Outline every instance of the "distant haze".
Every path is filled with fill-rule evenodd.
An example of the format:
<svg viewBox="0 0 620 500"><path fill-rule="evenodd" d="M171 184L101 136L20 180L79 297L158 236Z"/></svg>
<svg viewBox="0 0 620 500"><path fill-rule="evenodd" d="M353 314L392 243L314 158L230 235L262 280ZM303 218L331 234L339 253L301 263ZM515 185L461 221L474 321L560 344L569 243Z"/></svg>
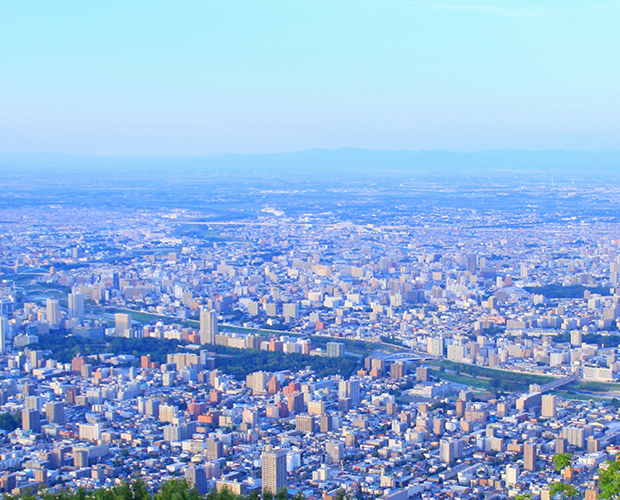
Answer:
<svg viewBox="0 0 620 500"><path fill-rule="evenodd" d="M353 148L335 150L317 149L290 153L268 154L234 154L183 156L179 155L135 156L108 157L104 156L73 155L58 153L0 153L0 170L9 171L19 168L51 173L59 173L68 171L135 170L145 169L151 172L218 171L234 174L247 172L288 174L301 173L352 173L369 175L400 174L448 175L455 174L495 175L506 176L512 174L537 174L545 176L556 176L576 175L580 177L587 177L601 174L612 175L620 174L620 152L589 152L554 150L544 151L515 151L511 150L474 152L369 150Z"/></svg>

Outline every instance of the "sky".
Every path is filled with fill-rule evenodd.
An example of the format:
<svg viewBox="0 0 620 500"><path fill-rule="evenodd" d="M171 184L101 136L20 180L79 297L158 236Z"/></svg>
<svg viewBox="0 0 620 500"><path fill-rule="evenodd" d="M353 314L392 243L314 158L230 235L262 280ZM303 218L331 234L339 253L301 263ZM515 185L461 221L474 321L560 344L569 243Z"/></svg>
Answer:
<svg viewBox="0 0 620 500"><path fill-rule="evenodd" d="M284 152L315 148L434 149L469 151L492 149L560 149L601 151L620 150L620 1L591 0L521 1L289 0L116 1L88 2L57 0L0 1L0 152L60 152L99 155L188 154Z"/></svg>

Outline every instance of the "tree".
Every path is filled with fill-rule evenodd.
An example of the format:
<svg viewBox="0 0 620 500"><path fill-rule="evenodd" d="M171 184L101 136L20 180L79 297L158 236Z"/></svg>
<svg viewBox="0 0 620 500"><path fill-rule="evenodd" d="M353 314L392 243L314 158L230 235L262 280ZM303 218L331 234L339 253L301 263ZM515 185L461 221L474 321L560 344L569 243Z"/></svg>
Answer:
<svg viewBox="0 0 620 500"><path fill-rule="evenodd" d="M21 412L17 412L12 414L8 413L4 413L0 414L0 428L7 432L11 432L15 430L21 426Z"/></svg>
<svg viewBox="0 0 620 500"><path fill-rule="evenodd" d="M605 463L606 467L602 467L599 470L599 480L598 484L600 489L599 498L607 500L620 500L620 462L618 455L614 461L606 461Z"/></svg>
<svg viewBox="0 0 620 500"><path fill-rule="evenodd" d="M566 483L557 482L551 484L550 489L550 494L551 498L565 500L576 500L581 494L580 490L574 486Z"/></svg>
<svg viewBox="0 0 620 500"><path fill-rule="evenodd" d="M529 493L524 493L522 494L518 494L513 498L516 500L532 500L532 495Z"/></svg>
<svg viewBox="0 0 620 500"><path fill-rule="evenodd" d="M570 453L562 453L554 456L553 459L554 469L558 472L567 467L572 469L572 465L573 455Z"/></svg>
<svg viewBox="0 0 620 500"><path fill-rule="evenodd" d="M200 496L195 488L193 488L184 480L172 480L163 484L159 491L155 494L154 500L200 500Z"/></svg>

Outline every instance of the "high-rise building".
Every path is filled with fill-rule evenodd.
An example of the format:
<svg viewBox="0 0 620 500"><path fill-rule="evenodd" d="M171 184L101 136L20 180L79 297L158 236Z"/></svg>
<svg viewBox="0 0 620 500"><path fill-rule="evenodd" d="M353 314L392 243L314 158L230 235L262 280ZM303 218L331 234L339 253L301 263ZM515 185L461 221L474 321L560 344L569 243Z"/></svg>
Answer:
<svg viewBox="0 0 620 500"><path fill-rule="evenodd" d="M444 439L440 441L440 461L444 463L450 463L454 460L461 458L463 451L463 442L459 439Z"/></svg>
<svg viewBox="0 0 620 500"><path fill-rule="evenodd" d="M416 380L421 382L425 382L429 380L430 369L426 366L422 366L424 367L417 367L416 372Z"/></svg>
<svg viewBox="0 0 620 500"><path fill-rule="evenodd" d="M89 441L99 441L101 438L101 424L79 424L79 439Z"/></svg>
<svg viewBox="0 0 620 500"><path fill-rule="evenodd" d="M39 410L33 410L26 410L22 411L22 430L29 432L40 432L41 429L40 424L40 415Z"/></svg>
<svg viewBox="0 0 620 500"><path fill-rule="evenodd" d="M344 455L344 444L339 441L328 441L326 444L326 453L328 461L334 463L338 463L343 459Z"/></svg>
<svg viewBox="0 0 620 500"><path fill-rule="evenodd" d="M296 430L309 434L313 433L315 430L315 419L313 415L306 414L296 415Z"/></svg>
<svg viewBox="0 0 620 500"><path fill-rule="evenodd" d="M333 420L331 416L329 415L321 415L319 419L319 429L321 433L326 433L332 430L333 430Z"/></svg>
<svg viewBox="0 0 620 500"><path fill-rule="evenodd" d="M176 406L165 404L160 404L158 410L158 417L161 422L172 422L176 416L178 411L178 407Z"/></svg>
<svg viewBox="0 0 620 500"><path fill-rule="evenodd" d="M286 322L293 320L299 320L299 303L283 303L283 315Z"/></svg>
<svg viewBox="0 0 620 500"><path fill-rule="evenodd" d="M466 270L473 274L476 274L477 270L477 256L474 254L468 254L467 257L466 266Z"/></svg>
<svg viewBox="0 0 620 500"><path fill-rule="evenodd" d="M344 357L344 343L338 342L327 342L326 352L328 357Z"/></svg>
<svg viewBox="0 0 620 500"><path fill-rule="evenodd" d="M89 453L88 449L82 448L80 449L74 449L73 454L74 466L81 468L88 467L90 464Z"/></svg>
<svg viewBox="0 0 620 500"><path fill-rule="evenodd" d="M302 394L297 393L287 395L287 404L288 410L290 414L298 414L304 412L304 399Z"/></svg>
<svg viewBox="0 0 620 500"><path fill-rule="evenodd" d="M48 421L51 424L57 424L62 425L65 423L65 419L64 402L49 402L45 404L45 409Z"/></svg>
<svg viewBox="0 0 620 500"><path fill-rule="evenodd" d="M462 362L466 355L467 350L465 345L460 344L455 344L457 343L448 345L447 350L447 359L456 362Z"/></svg>
<svg viewBox="0 0 620 500"><path fill-rule="evenodd" d="M203 308L200 313L200 343L203 345L208 344L212 345L215 344L215 339L218 332L217 315L216 317L215 311L210 311Z"/></svg>
<svg viewBox="0 0 620 500"><path fill-rule="evenodd" d="M427 352L434 356L444 356L444 339L439 337L435 338L428 338Z"/></svg>
<svg viewBox="0 0 620 500"><path fill-rule="evenodd" d="M266 447L261 456L262 462L262 494L270 493L274 495L287 486L287 455L285 450L279 449L275 450L270 447Z"/></svg>
<svg viewBox="0 0 620 500"><path fill-rule="evenodd" d="M406 365L402 362L398 361L390 365L390 377L393 379L400 379L404 377L406 373Z"/></svg>
<svg viewBox="0 0 620 500"><path fill-rule="evenodd" d="M186 471L186 479L189 485L196 488L197 492L201 495L208 493L208 487L206 470L204 467L198 466L191 464Z"/></svg>
<svg viewBox="0 0 620 500"><path fill-rule="evenodd" d="M148 399L144 404L144 414L152 416L159 417L159 415L160 401L155 399Z"/></svg>
<svg viewBox="0 0 620 500"><path fill-rule="evenodd" d="M40 410L42 407L42 398L38 396L26 396L24 400L25 404L25 409L28 410Z"/></svg>
<svg viewBox="0 0 620 500"><path fill-rule="evenodd" d="M339 399L350 399L353 406L355 406L359 403L361 399L360 390L360 381L357 379L351 379L347 381L343 380L339 382L339 386L338 395Z"/></svg>
<svg viewBox="0 0 620 500"><path fill-rule="evenodd" d="M0 316L0 353L5 353L7 350L7 344L9 333L9 324L7 318L3 316Z"/></svg>
<svg viewBox="0 0 620 500"><path fill-rule="evenodd" d="M216 460L220 458L224 455L223 444L219 439L215 438L208 438L206 444L206 450L207 460L212 461Z"/></svg>
<svg viewBox="0 0 620 500"><path fill-rule="evenodd" d="M568 444L567 439L559 437L555 439L555 454L559 454L566 453L568 446Z"/></svg>
<svg viewBox="0 0 620 500"><path fill-rule="evenodd" d="M506 485L510 487L516 486L518 479L519 474L519 470L517 466L515 465L508 465L506 468Z"/></svg>
<svg viewBox="0 0 620 500"><path fill-rule="evenodd" d="M546 417L550 417L552 418L556 416L556 397L553 395L542 395L542 401L541 416Z"/></svg>
<svg viewBox="0 0 620 500"><path fill-rule="evenodd" d="M261 371L251 374L250 376L252 379L252 388L253 394L263 394L268 392L268 373Z"/></svg>
<svg viewBox="0 0 620 500"><path fill-rule="evenodd" d="M536 445L531 443L524 443L524 469L530 471L534 471L536 467L536 460L537 456L536 449Z"/></svg>
<svg viewBox="0 0 620 500"><path fill-rule="evenodd" d="M568 443L579 448L583 448L585 444L586 439L592 434L592 428L589 426L580 427L574 426L570 426L568 427L563 427L562 432L562 437L567 439Z"/></svg>
<svg viewBox="0 0 620 500"><path fill-rule="evenodd" d="M115 313L115 327L117 336L129 336L131 331L132 321L131 314L127 313Z"/></svg>
<svg viewBox="0 0 620 500"><path fill-rule="evenodd" d="M68 295L68 311L70 318L76 318L83 319L85 315L85 304L84 295L81 293L76 291Z"/></svg>
<svg viewBox="0 0 620 500"><path fill-rule="evenodd" d="M57 327L60 323L60 316L59 301L55 299L48 298L46 302L46 308L47 320L49 324L53 327Z"/></svg>

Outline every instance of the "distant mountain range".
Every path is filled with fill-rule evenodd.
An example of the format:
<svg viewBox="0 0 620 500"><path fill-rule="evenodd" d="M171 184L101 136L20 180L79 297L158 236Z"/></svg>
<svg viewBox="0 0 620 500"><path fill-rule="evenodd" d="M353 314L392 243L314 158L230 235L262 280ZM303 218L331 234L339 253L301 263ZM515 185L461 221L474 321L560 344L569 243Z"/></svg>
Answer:
<svg viewBox="0 0 620 500"><path fill-rule="evenodd" d="M515 150L492 150L476 152L456 152L440 150L409 151L405 150L373 150L354 148L333 149L317 149L288 153L262 154L222 154L187 156L181 155L125 156L120 157L77 155L58 153L0 153L0 170L6 171L17 168L38 171L118 169L179 170L218 170L232 173L255 172L292 173L312 172L365 173L383 174L392 172L407 173L451 175L455 174L536 173L546 175L560 175L565 174L583 176L608 173L620 174L620 152L591 152L556 150L533 151Z"/></svg>

